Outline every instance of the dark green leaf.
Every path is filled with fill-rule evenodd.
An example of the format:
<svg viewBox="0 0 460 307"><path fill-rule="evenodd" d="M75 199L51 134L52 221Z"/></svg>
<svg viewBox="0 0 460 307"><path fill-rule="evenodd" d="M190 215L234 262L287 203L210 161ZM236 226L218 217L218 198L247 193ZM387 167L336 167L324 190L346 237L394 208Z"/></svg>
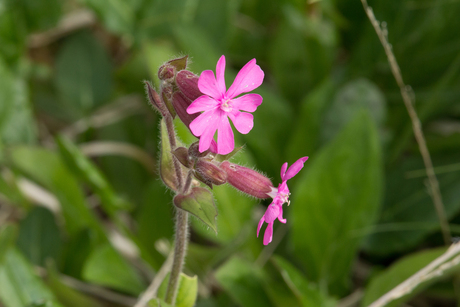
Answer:
<svg viewBox="0 0 460 307"><path fill-rule="evenodd" d="M252 264L239 258L233 257L218 269L214 276L231 298L239 305L243 307L265 306L266 307L274 306L271 302L266 293L263 286L264 276L263 272Z"/></svg>
<svg viewBox="0 0 460 307"><path fill-rule="evenodd" d="M181 273L178 289L176 300L175 307L193 307L196 301L198 290L198 280L197 276L190 277L183 273ZM157 295L160 299L164 299L166 292L170 275L168 274L163 281L158 291ZM163 306L162 300L159 301L161 302L160 306ZM164 306L169 306L168 304Z"/></svg>
<svg viewBox="0 0 460 307"><path fill-rule="evenodd" d="M194 187L189 194L183 195L179 194L174 197L174 205L179 208L184 210L190 213L202 221L217 233L217 223L216 225L217 209L214 203L213 196L211 192L205 188L198 187Z"/></svg>
<svg viewBox="0 0 460 307"><path fill-rule="evenodd" d="M41 207L34 207L29 213L25 219L21 222L19 234L17 242L18 247L31 263L41 266L45 266L47 259L53 259L56 261L62 244L59 229L56 223L55 218L49 210Z"/></svg>
<svg viewBox="0 0 460 307"><path fill-rule="evenodd" d="M379 207L382 188L382 176L380 150L375 124L366 113L360 113L337 137L316 156L310 157L308 167L293 189L292 205L288 210L292 224L292 235L293 243L300 261L305 265L307 273L313 280L322 284L328 285L332 293L343 294L348 285L348 278L353 260L359 247L360 237L356 235L355 231L367 226L371 225Z"/></svg>
<svg viewBox="0 0 460 307"><path fill-rule="evenodd" d="M18 227L14 224L5 224L0 227L0 266L3 262L3 258L11 245L15 242L17 235L18 231Z"/></svg>
<svg viewBox="0 0 460 307"><path fill-rule="evenodd" d="M77 118L88 113L96 107L99 106L107 100L112 90L112 69L111 64L106 52L97 40L90 34L86 32L81 32L74 35L68 39L59 51L56 62L56 69L55 82L62 101L67 103L69 115L73 118Z"/></svg>

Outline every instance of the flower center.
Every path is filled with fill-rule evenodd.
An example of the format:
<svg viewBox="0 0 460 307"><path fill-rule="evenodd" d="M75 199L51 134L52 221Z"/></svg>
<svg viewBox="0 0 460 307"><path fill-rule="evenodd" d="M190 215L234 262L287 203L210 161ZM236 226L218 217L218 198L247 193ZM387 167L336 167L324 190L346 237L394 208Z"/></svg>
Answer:
<svg viewBox="0 0 460 307"><path fill-rule="evenodd" d="M233 108L231 103L231 99L222 99L220 107L224 112L231 112Z"/></svg>

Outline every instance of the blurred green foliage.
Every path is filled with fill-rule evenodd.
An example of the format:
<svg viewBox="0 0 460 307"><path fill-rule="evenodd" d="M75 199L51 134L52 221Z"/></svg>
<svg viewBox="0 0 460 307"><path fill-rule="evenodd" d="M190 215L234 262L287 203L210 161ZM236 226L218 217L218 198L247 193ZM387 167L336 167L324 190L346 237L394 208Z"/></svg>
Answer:
<svg viewBox="0 0 460 307"><path fill-rule="evenodd" d="M147 105L142 80L151 80L158 87L157 68L165 61L187 53L192 59L189 69L197 73L213 68L221 54L227 55L227 85L245 63L254 57L265 72L264 84L256 90L265 100L254 114L255 128L247 135L236 135L236 143L246 147L233 160L266 173L277 185L281 164L309 155L304 169L290 183L292 205L286 208L287 225L275 224L274 241L266 249L255 235L257 223L268 203L248 198L227 185L212 190L217 209L217 234L197 219L191 220L192 234L184 272L199 279L184 277L181 306L192 306L197 293L197 307L270 306L335 306L352 293L359 295L354 306L366 306L442 253L439 221L427 189L424 167L404 105L381 46L358 0L323 0L319 1L277 0L222 1L206 0L66 0L0 0L0 306L130 306L145 289L171 249L174 229L172 195L149 165L160 166L160 117ZM453 235L460 233L460 89L460 3L456 1L373 0L369 2L386 31L406 83L410 85L440 183L445 208ZM412 301L410 306L454 306L455 294L450 280L405 297L397 303ZM195 140L186 127L176 120L178 137L187 145ZM152 300L150 306L166 306L159 300ZM104 291L114 294L111 300L103 295Z"/></svg>

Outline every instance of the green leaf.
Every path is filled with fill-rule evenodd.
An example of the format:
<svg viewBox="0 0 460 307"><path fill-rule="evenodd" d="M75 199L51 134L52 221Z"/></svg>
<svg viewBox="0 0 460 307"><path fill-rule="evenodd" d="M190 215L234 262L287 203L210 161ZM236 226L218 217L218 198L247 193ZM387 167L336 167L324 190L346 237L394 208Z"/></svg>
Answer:
<svg viewBox="0 0 460 307"><path fill-rule="evenodd" d="M278 270L282 278L286 284L290 289L295 297L297 297L300 301L302 306L314 306L331 307L336 305L333 299L327 297L319 291L319 290L314 284L307 280L305 276L296 268L290 263L284 259L279 256L274 256L272 259L273 264Z"/></svg>
<svg viewBox="0 0 460 307"><path fill-rule="evenodd" d="M18 227L14 224L6 224L1 226L0 231L0 266L3 262L3 259L6 253L9 249L9 247L13 245L16 239L18 231Z"/></svg>
<svg viewBox="0 0 460 307"><path fill-rule="evenodd" d="M40 207L34 207L29 213L25 219L21 222L20 227L17 245L20 250L28 259L33 264L41 266L45 266L46 261L48 258L57 260L62 243L60 233L53 214L47 209Z"/></svg>
<svg viewBox="0 0 460 307"><path fill-rule="evenodd" d="M57 303L53 294L33 272L32 267L16 249L11 248L6 251L4 262L0 267L0 300L4 305L6 307L20 307L42 303L53 304L50 306L62 306Z"/></svg>
<svg viewBox="0 0 460 307"><path fill-rule="evenodd" d="M139 275L129 264L110 244L107 243L100 246L93 251L87 260L83 269L83 278L98 285L106 286L137 296L145 289L144 283Z"/></svg>
<svg viewBox="0 0 460 307"><path fill-rule="evenodd" d="M408 255L403 258L399 259L396 263L392 264L389 268L372 278L366 289L361 305L362 307L367 306L397 286L411 276L427 265L446 251L445 247L423 251ZM427 285L423 287L419 287L409 295L395 301L385 306L389 307L394 306L400 306L402 303L407 301L416 294L422 291Z"/></svg>
<svg viewBox="0 0 460 307"><path fill-rule="evenodd" d="M69 233L73 234L85 228L90 227L97 235L96 239L101 239L105 237L101 226L92 212L87 205L82 192L77 182L70 172L69 172L60 158L57 154L44 148L24 146L17 146L9 149L9 157L14 166L40 184L51 191L59 200L64 218L66 227Z"/></svg>
<svg viewBox="0 0 460 307"><path fill-rule="evenodd" d="M263 271L255 267L253 264L236 257L233 257L218 269L214 276L231 298L239 305L243 307L263 306L267 307L274 306L271 302L265 291L263 286L264 282L264 276Z"/></svg>
<svg viewBox="0 0 460 307"><path fill-rule="evenodd" d="M0 78L2 81L0 84L0 148L2 143L9 144L32 143L36 138L36 128L33 121L31 109L29 101L27 83L20 77L15 75L9 71L6 65L0 57Z"/></svg>
<svg viewBox="0 0 460 307"><path fill-rule="evenodd" d="M65 43L59 51L56 61L56 68L55 81L57 89L62 101L67 104L68 112L69 117L74 119L87 114L96 107L98 107L108 99L112 91L112 66L106 52L93 35L87 32L80 32L71 36Z"/></svg>
<svg viewBox="0 0 460 307"><path fill-rule="evenodd" d="M384 96L376 85L366 79L359 79L349 82L339 89L332 103L328 109L322 122L321 137L324 143L332 139L362 110L367 110L379 128L383 125L386 118L386 105Z"/></svg>
<svg viewBox="0 0 460 307"><path fill-rule="evenodd" d="M299 259L304 265L310 278L324 287L328 287L332 293L342 295L348 287L350 270L361 239L355 232L360 229L370 225L373 221L380 204L382 185L382 169L380 153L380 148L375 126L367 113L360 113L337 137L316 156L310 157L307 167L293 189L292 205L289 210L292 226L292 239L297 255L302 255Z"/></svg>
<svg viewBox="0 0 460 307"><path fill-rule="evenodd" d="M79 307L83 306L88 307L102 307L102 304L95 299L80 292L70 287L63 283L60 279L59 273L54 265L47 265L47 275L46 282L48 286L53 292L57 298L61 303L67 307Z"/></svg>
<svg viewBox="0 0 460 307"><path fill-rule="evenodd" d="M104 210L110 215L112 215L119 210L127 210L130 206L128 202L117 195L103 173L86 157L82 153L75 144L74 144L67 138L63 136L56 137L56 139L62 157L67 166L79 176L85 180L99 197Z"/></svg>
<svg viewBox="0 0 460 307"><path fill-rule="evenodd" d="M319 138L322 125L322 121L324 114L332 99L335 92L336 83L331 80L327 79L306 96L301 103L300 109L297 122L298 122L297 126L293 129L286 149L287 161L295 161L300 157L315 152L319 146Z"/></svg>
<svg viewBox="0 0 460 307"><path fill-rule="evenodd" d="M175 206L190 213L202 221L217 233L217 223L216 225L217 209L214 203L213 196L211 192L205 188L199 187L194 187L189 194L185 195L180 194L175 196L173 201Z"/></svg>
<svg viewBox="0 0 460 307"><path fill-rule="evenodd" d="M45 0L41 1L27 0L20 0L16 2L16 3L21 10L22 15L29 31L42 31L50 28L56 25L58 21L61 16L61 10L62 2L58 0Z"/></svg>
<svg viewBox="0 0 460 307"><path fill-rule="evenodd" d="M149 301L147 306L152 307L173 307L175 306L165 303L163 300L159 299L153 299Z"/></svg>
<svg viewBox="0 0 460 307"><path fill-rule="evenodd" d="M190 277L183 273L181 273L180 278L176 300L175 307L193 307L196 301L198 290L198 280L197 276ZM170 275L169 272L164 279L158 290L157 297L159 297L161 302L160 306L163 306L163 301L161 300L165 297ZM168 304L164 306L169 306Z"/></svg>
<svg viewBox="0 0 460 307"><path fill-rule="evenodd" d="M101 2L97 0L83 0L84 3L94 10L107 29L112 32L118 34L128 34L133 35L133 28L135 20L135 14L134 10L137 1L113 0L106 2Z"/></svg>

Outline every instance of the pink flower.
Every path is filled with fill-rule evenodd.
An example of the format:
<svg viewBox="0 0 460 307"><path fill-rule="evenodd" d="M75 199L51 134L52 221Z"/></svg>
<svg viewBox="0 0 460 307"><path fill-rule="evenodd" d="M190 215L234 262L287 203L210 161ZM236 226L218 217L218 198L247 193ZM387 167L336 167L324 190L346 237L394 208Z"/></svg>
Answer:
<svg viewBox="0 0 460 307"><path fill-rule="evenodd" d="M187 109L187 114L192 114L205 111L190 123L190 129L195 136L200 137L199 144L199 151L203 152L209 149L215 133L217 129L217 153L222 154L229 154L234 148L234 135L228 118L230 118L238 131L243 134L247 134L253 127L253 115L245 112L254 112L262 102L262 97L257 94L247 94L237 98L238 95L251 91L260 86L264 77L264 73L256 63L255 58L248 62L238 73L233 83L227 91L224 78L225 66L225 56L222 56L217 63L216 68L216 79L212 70L207 70L202 73L198 81L198 88L204 94L196 99Z"/></svg>
<svg viewBox="0 0 460 307"><path fill-rule="evenodd" d="M282 183L279 184L278 188L272 188L272 191L268 195L273 198L272 202L268 207L265 213L258 223L257 236L258 238L261 227L265 221L268 225L265 231L263 243L264 245L268 245L272 241L273 231L273 225L275 220L278 219L282 223L286 223L286 219L283 219L283 210L282 205L285 203L290 204L289 198L290 192L287 185L287 181L296 175L303 167L305 161L307 161L308 157L303 157L299 159L287 170L288 162L284 163L281 168L281 175Z"/></svg>

